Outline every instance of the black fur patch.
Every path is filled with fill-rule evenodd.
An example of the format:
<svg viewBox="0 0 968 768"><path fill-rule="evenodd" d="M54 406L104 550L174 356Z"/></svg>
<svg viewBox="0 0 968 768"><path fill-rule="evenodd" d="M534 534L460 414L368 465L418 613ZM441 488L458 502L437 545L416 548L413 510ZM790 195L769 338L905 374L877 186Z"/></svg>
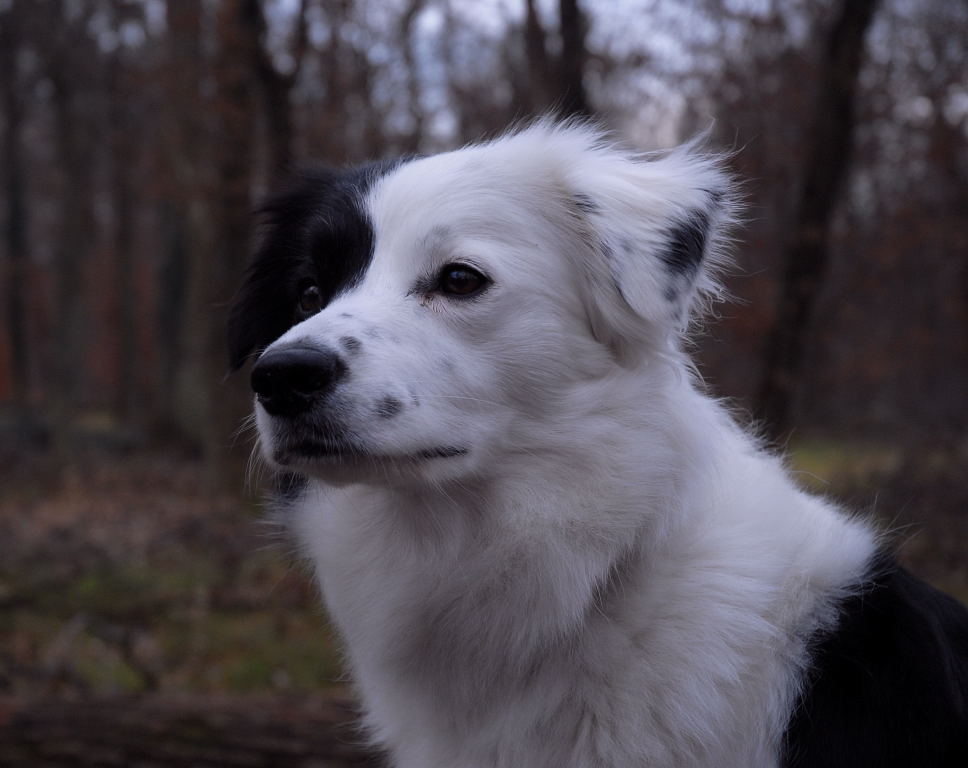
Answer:
<svg viewBox="0 0 968 768"><path fill-rule="evenodd" d="M814 664L785 736L782 768L857 768L865 765L880 768L909 768L913 766L952 768L968 767L968 610L953 599L922 582L885 556L876 564L871 587L843 603L839 627L815 640L812 652Z"/></svg>
<svg viewBox="0 0 968 768"><path fill-rule="evenodd" d="M362 341L355 337L351 336L340 337L339 342L343 349L349 353L355 353L360 351L362 347Z"/></svg>
<svg viewBox="0 0 968 768"><path fill-rule="evenodd" d="M594 213L600 210L600 206L589 196L581 193L573 195L573 200L576 208L584 213Z"/></svg>
<svg viewBox="0 0 968 768"><path fill-rule="evenodd" d="M422 458L447 458L466 455L470 452L467 448L456 446L443 446L441 447L420 451L417 455Z"/></svg>
<svg viewBox="0 0 968 768"><path fill-rule="evenodd" d="M371 223L360 201L375 180L397 167L401 161L386 161L351 169L339 170L321 168L303 172L289 190L264 204L260 212L264 217L264 235L230 312L228 335L230 367L237 370L252 352L260 350L279 337L299 320L296 314L299 286L309 279L319 286L324 307L335 297L360 281L373 257L374 239Z"/></svg>
<svg viewBox="0 0 968 768"><path fill-rule="evenodd" d="M403 403L399 400L391 396L386 396L377 403L376 410L377 415L382 418L387 419L394 417L403 409Z"/></svg>
<svg viewBox="0 0 968 768"><path fill-rule="evenodd" d="M673 276L686 278L690 280L695 276L704 255L709 225L709 215L702 211L694 211L687 219L676 226L670 234L668 246L659 256Z"/></svg>

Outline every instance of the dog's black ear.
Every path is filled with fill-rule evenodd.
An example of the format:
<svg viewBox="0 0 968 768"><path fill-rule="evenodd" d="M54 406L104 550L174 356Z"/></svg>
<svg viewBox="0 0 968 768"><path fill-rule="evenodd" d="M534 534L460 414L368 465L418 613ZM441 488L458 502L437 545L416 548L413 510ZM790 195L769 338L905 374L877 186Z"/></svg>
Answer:
<svg viewBox="0 0 968 768"><path fill-rule="evenodd" d="M719 293L716 275L723 262L729 229L735 221L737 204L734 186L720 156L704 153L692 144L662 155L638 156L609 147L594 147L585 173L571 181L577 216L583 221L587 237L598 252L591 283L596 287L600 325L609 323L611 334L635 335L636 319L647 321L648 327L664 335L684 330L698 300Z"/></svg>
<svg viewBox="0 0 968 768"><path fill-rule="evenodd" d="M229 359L232 370L238 369L253 352L259 352L301 319L296 312L300 284L307 279L317 283L323 307L336 295L359 280L372 258L374 237L371 223L362 202L374 181L409 158L383 160L357 167L338 169L319 167L303 171L284 192L266 203L259 212L264 220L260 244L230 313L228 332Z"/></svg>
<svg viewBox="0 0 968 768"><path fill-rule="evenodd" d="M227 335L230 371L235 371L242 367L250 355L261 350L284 333L292 324L292 307L288 305L284 287L278 284L278 276L273 276L271 266L273 259L262 254L249 268L244 283L237 293L229 313Z"/></svg>
<svg viewBox="0 0 968 768"><path fill-rule="evenodd" d="M258 246L230 309L227 332L230 371L238 370L250 355L259 352L278 338L295 323L296 289L300 277L311 275L313 270L312 237L323 196L336 172L320 167L300 174L281 193L270 199L259 208L256 214L260 220Z"/></svg>

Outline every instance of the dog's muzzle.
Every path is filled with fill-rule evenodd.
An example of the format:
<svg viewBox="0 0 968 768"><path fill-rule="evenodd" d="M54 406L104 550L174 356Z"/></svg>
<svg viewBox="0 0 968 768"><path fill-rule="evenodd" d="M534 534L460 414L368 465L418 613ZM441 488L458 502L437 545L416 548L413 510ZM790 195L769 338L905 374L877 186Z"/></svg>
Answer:
<svg viewBox="0 0 968 768"><path fill-rule="evenodd" d="M329 349L298 345L291 345L269 350L262 355L253 367L251 374L251 386L263 408L272 416L295 417L304 413L327 396L347 371L347 367L336 352Z"/></svg>

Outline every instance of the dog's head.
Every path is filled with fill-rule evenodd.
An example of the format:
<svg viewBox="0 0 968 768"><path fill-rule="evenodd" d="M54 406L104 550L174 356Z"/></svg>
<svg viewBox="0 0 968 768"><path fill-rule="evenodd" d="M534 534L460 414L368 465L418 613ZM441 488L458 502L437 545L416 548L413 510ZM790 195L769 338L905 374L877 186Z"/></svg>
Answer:
<svg viewBox="0 0 968 768"><path fill-rule="evenodd" d="M640 157L609 145L601 134L588 126L539 124L489 143L431 157L305 174L291 190L268 204L265 234L231 313L229 341L233 369L258 352L251 376L263 454L279 467L336 480L413 476L441 478L481 470L483 457L511 448L506 444L520 428L567 418L567 400L575 390L655 360L670 360L697 299L714 287L711 271L733 208L728 179L717 160L687 147L660 156Z"/></svg>

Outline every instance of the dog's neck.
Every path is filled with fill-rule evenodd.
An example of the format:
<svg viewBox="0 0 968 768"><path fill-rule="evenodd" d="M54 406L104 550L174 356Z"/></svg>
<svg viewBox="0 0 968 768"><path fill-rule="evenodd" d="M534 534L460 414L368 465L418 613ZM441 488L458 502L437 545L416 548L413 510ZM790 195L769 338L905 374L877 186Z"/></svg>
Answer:
<svg viewBox="0 0 968 768"><path fill-rule="evenodd" d="M396 746L401 765L474 764L488 764L499 734L519 733L522 745L536 739L587 757L589 765L618 743L654 753L656 764L704 766L716 755L735 755L739 765L774 751L792 686L781 670L797 670L807 633L826 622L839 589L858 581L875 545L871 533L818 499L802 494L712 401L699 394L686 379L669 378L651 397L670 397L678 408L647 409L669 414L666 424L609 424L608 409L584 418L586 444L520 462L509 456L493 475L462 483L391 490L361 486L333 489L311 483L296 511L296 533L311 549L327 604L346 641L352 666L379 740ZM433 746L412 743L411 734L430 732L441 737ZM513 758L502 752L501 765L530 764L525 751ZM642 712L610 719L608 712L624 705ZM639 732L607 734L611 730L636 722ZM558 712L554 723L528 720L551 711ZM602 680L626 664L627 677ZM703 442L711 433L721 437L715 445ZM655 440L642 440L643 429L651 429ZM684 731L681 713L692 712ZM684 408L689 418L674 418Z"/></svg>

